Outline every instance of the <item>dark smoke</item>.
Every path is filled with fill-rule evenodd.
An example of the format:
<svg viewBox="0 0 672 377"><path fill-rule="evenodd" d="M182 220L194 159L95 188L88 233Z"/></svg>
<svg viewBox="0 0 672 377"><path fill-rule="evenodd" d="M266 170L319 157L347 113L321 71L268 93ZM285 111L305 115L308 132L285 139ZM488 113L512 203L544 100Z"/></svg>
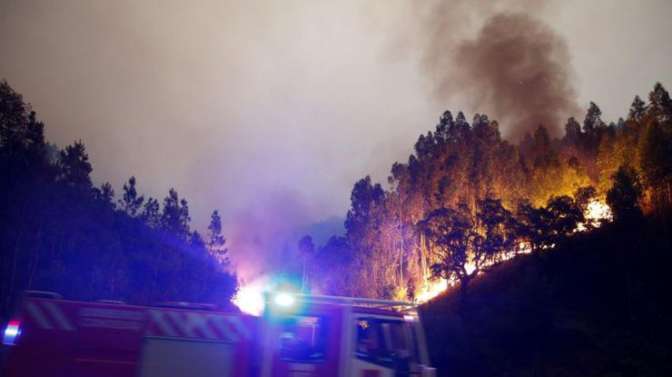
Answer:
<svg viewBox="0 0 672 377"><path fill-rule="evenodd" d="M427 45L423 56L424 66L431 81L437 99L443 102L455 95L466 99L474 111L482 112L500 121L504 136L517 141L524 133L544 124L553 133L558 134L564 121L578 111L572 77L571 59L565 41L545 24L526 13L497 12L487 18L474 38L460 38L471 25L463 20L458 21L465 13L455 14L459 7L450 9L441 3L429 19ZM482 10L482 4L471 6L473 12ZM450 10L454 11L449 16L445 13ZM531 6L530 11L539 12ZM466 13L467 20L472 13Z"/></svg>

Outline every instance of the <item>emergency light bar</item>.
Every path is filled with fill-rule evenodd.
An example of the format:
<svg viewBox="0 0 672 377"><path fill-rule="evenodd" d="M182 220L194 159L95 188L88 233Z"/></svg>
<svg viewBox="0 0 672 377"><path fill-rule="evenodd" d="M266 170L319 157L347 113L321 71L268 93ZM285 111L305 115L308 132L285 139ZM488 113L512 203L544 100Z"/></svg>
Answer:
<svg viewBox="0 0 672 377"><path fill-rule="evenodd" d="M4 330L2 344L6 346L12 346L16 344L16 341L21 332L20 321L16 320L10 320Z"/></svg>
<svg viewBox="0 0 672 377"><path fill-rule="evenodd" d="M337 305L360 306L383 309L383 308L392 309L397 308L403 311L417 308L417 304L409 302L389 300L377 299L361 298L325 295L307 295L299 294L295 296L301 301L316 303L327 303Z"/></svg>

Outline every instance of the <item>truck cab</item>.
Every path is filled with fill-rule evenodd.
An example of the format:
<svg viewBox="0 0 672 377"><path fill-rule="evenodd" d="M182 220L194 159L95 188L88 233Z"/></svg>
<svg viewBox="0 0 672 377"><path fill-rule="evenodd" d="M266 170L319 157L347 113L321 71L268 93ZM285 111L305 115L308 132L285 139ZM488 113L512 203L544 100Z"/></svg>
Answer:
<svg viewBox="0 0 672 377"><path fill-rule="evenodd" d="M376 377L435 376L435 371L429 365L423 330L413 304L395 301L328 296L310 296L304 295L286 296L281 293L268 299L264 316L265 335L262 373L263 377L310 376L340 377L351 376Z"/></svg>

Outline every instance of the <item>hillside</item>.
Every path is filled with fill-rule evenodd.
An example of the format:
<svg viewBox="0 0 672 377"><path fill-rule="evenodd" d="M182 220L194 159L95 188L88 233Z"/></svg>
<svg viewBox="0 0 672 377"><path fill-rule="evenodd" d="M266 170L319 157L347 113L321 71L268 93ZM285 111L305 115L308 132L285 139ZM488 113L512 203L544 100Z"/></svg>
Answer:
<svg viewBox="0 0 672 377"><path fill-rule="evenodd" d="M672 304L668 290L672 285L672 274L668 271L672 261L672 245L669 229L650 219L630 228L613 225L570 239L552 251L523 256L499 266L472 282L464 292L456 290L437 298L420 309L425 324L432 361L439 369L439 376L653 376L672 375Z"/></svg>

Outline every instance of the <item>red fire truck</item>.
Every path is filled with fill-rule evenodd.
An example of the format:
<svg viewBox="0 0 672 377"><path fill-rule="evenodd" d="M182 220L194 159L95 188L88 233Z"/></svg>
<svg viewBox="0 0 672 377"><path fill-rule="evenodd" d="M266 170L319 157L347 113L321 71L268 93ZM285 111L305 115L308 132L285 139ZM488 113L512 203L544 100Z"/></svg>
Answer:
<svg viewBox="0 0 672 377"><path fill-rule="evenodd" d="M265 311L261 317L250 316L234 309L222 310L208 304L169 303L153 306L136 306L114 301L85 302L64 300L54 292L27 292L16 315L5 327L3 339L6 356L4 371L7 376L137 377L182 376L316 377L357 376L365 377L434 376L436 371L429 366L423 331L413 305L401 302L340 297L299 295L282 292L267 295Z"/></svg>

